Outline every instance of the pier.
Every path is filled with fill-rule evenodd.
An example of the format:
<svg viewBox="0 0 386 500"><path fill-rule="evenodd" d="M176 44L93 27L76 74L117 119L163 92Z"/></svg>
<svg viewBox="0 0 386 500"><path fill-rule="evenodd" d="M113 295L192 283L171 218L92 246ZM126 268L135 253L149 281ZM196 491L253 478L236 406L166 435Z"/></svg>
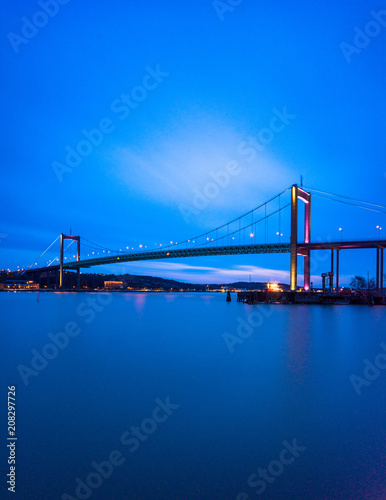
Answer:
<svg viewBox="0 0 386 500"><path fill-rule="evenodd" d="M386 295L378 292L364 293L354 293L308 292L281 291L279 292L267 291L248 291L244 292L238 292L236 301L248 304L298 304L321 305L386 305Z"/></svg>

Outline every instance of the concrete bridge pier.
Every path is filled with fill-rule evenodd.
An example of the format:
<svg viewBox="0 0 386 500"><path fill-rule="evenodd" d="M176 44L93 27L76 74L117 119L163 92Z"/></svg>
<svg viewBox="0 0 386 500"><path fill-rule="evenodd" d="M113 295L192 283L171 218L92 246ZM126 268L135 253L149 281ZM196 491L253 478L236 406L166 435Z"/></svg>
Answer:
<svg viewBox="0 0 386 500"><path fill-rule="evenodd" d="M80 236L64 235L66 234L61 233L60 236L60 267L59 288L63 288L63 272L64 250L64 241L67 240L73 240L77 242L77 261L81 260L80 259ZM80 280L80 276L77 276L77 287ZM80 269L78 268L77 272L80 273Z"/></svg>
<svg viewBox="0 0 386 500"><path fill-rule="evenodd" d="M309 291L311 278L310 271L311 251L309 250L299 252L298 247L298 199L302 200L305 204L304 235L304 243L311 243L311 195L295 184L291 189L291 231L290 246L291 256L290 273L291 291L297 291L297 261L298 255L302 255L304 258L304 289Z"/></svg>
<svg viewBox="0 0 386 500"><path fill-rule="evenodd" d="M385 247L381 246L377 248L376 267L376 286L377 290L383 292L384 269L384 248Z"/></svg>

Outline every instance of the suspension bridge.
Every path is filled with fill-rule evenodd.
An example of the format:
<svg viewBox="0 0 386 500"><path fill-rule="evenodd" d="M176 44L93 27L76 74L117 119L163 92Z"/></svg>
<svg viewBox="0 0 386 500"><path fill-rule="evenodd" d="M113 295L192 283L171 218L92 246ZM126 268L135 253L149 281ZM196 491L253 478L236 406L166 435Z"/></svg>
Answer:
<svg viewBox="0 0 386 500"><path fill-rule="evenodd" d="M340 241L312 242L311 237L311 204L312 196L329 199L375 212L386 214L386 207L343 196L308 188L294 184L264 203L235 219L207 232L181 242L176 242L150 249L140 244L138 249L129 246L124 249L111 249L91 242L79 236L60 234L28 269L22 270L21 275L31 275L40 277L44 274L48 277L52 272L59 276L59 288L63 287L63 276L66 271L77 271L77 289L80 285L80 270L97 266L127 262L208 256L258 254L290 254L290 286L292 291L298 290L298 256L304 257L303 289L309 291L311 278L310 267L312 250L331 250L331 264L330 279L334 276L337 290L339 291L340 251L351 249L376 249L376 288L383 292L384 260L384 250L386 246L386 240L380 238L381 227L377 226L379 233L378 240L368 238L344 241L342 237ZM290 242L282 242L282 212L290 209ZM60 254L45 265L37 264L58 240L60 241ZM268 223L274 216L278 220L277 243L268 243ZM303 236L299 231L299 201L304 203ZM257 229L264 227L266 243L255 243ZM75 243L77 251L69 257L65 256L66 251ZM290 195L290 200L286 199L288 191ZM65 241L71 242L65 247ZM81 241L83 253L81 258Z"/></svg>

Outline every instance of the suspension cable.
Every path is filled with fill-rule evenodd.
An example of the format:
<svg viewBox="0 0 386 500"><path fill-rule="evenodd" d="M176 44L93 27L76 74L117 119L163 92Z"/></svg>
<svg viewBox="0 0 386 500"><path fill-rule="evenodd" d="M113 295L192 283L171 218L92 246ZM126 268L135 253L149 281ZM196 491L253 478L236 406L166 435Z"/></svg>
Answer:
<svg viewBox="0 0 386 500"><path fill-rule="evenodd" d="M36 262L49 250L52 246L60 237L60 234L46 249L36 260L33 261ZM29 269L35 264L31 264L28 268Z"/></svg>
<svg viewBox="0 0 386 500"><path fill-rule="evenodd" d="M315 196L326 199L332 201L338 202L349 205L357 207L363 209L367 210L384 214L386 214L386 211L378 210L374 208L365 207L360 205L356 204L341 200L335 200L328 197L316 194L313 196ZM377 206L379 205L375 205L373 206ZM384 207L385 208L386 210L386 207Z"/></svg>
<svg viewBox="0 0 386 500"><path fill-rule="evenodd" d="M283 191L265 202L244 214L212 230L206 232L194 237L187 239L176 244L163 246L162 249L166 249L174 247L177 245L181 245L186 244L192 240L197 240L223 228L235 222L239 221L243 218L261 208L265 206L284 194L292 188L289 187ZM101 246L90 241L85 238L82 238L82 241L86 241L92 245L95 245L95 249L99 249L106 250L114 252L120 252L116 249L113 249Z"/></svg>
<svg viewBox="0 0 386 500"><path fill-rule="evenodd" d="M331 196L338 197L346 199L368 205L373 206L380 208L386 209L386 206L376 204L361 200L360 200L346 196L341 195L337 195L335 194L322 191L307 187L306 189L317 192L322 194L326 194ZM333 201L337 201L339 200L335 200Z"/></svg>

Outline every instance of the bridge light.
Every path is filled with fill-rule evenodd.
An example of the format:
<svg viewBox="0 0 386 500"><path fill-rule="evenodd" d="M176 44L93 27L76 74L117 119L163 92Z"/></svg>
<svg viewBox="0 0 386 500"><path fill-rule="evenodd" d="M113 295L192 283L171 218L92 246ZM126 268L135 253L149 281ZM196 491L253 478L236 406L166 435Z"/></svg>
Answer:
<svg viewBox="0 0 386 500"><path fill-rule="evenodd" d="M249 235L251 238L255 236L254 233L250 233ZM278 234L278 233L277 232L277 234Z"/></svg>

